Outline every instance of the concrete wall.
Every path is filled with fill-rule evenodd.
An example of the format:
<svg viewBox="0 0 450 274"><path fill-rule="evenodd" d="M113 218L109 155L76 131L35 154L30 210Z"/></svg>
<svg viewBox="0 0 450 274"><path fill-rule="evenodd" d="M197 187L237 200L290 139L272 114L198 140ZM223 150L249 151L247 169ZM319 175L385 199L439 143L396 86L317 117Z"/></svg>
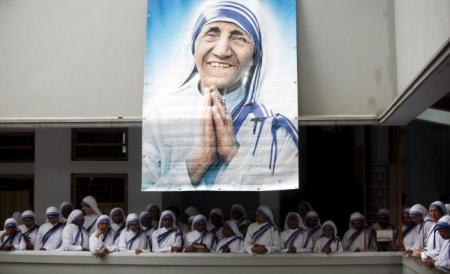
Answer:
<svg viewBox="0 0 450 274"><path fill-rule="evenodd" d="M146 0L40 0L36 1L18 0L2 0L0 4L0 82L0 120L10 119L75 118L112 118L122 116L126 119L141 118L146 17ZM394 3L389 0L298 0L297 4L298 20L299 98L300 116L333 116L347 115L359 117L367 115L372 118L383 110L392 100L396 94L394 19Z"/></svg>
<svg viewBox="0 0 450 274"><path fill-rule="evenodd" d="M113 274L155 273L161 274L178 273L191 274L215 273L220 274L225 273L266 274L281 273L317 273L321 274L330 273L364 273L368 274L397 273L420 273L424 274L435 273L430 269L413 261L409 258L404 258L401 253L364 253L360 254L348 253L333 255L312 254L298 255L275 254L258 256L246 254L143 254L137 256L133 254L111 254L105 259L99 259L86 252L35 252L17 251L10 253L1 252L0 257L0 266L2 273L17 274L24 274L31 273L36 274L61 272L63 268L65 273L69 274L84 273L97 273L101 271Z"/></svg>
<svg viewBox="0 0 450 274"><path fill-rule="evenodd" d="M151 203L162 204L161 193L149 192L141 192L141 128L129 128L129 161L71 161L71 128L39 128L35 130L35 164L0 164L0 174L34 174L35 185L35 195L34 208L37 215L38 222L45 222L44 213L47 207L51 205L59 206L62 201L70 201L71 185L71 174L76 173L124 173L128 174L128 206L129 212L139 212L143 210L147 204Z"/></svg>
<svg viewBox="0 0 450 274"><path fill-rule="evenodd" d="M445 43L449 41L450 37L450 2L447 0L395 0L395 18L396 40L396 52L398 91L399 95L406 90L407 86L411 83L431 60L432 58Z"/></svg>

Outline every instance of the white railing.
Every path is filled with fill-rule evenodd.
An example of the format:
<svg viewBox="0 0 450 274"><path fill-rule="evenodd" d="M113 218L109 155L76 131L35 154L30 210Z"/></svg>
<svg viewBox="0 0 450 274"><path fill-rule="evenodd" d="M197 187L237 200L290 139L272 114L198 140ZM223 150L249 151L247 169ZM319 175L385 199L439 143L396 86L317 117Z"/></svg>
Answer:
<svg viewBox="0 0 450 274"><path fill-rule="evenodd" d="M355 273L362 274L402 273L406 274L421 273L437 273L429 268L406 257L402 253L394 252L364 253L346 253L334 255L311 254L303 255L279 254L260 255L240 254L189 254L185 253L167 254L145 253L138 255L131 253L113 253L103 259L98 258L87 252L50 252L14 251L14 252L0 252L0 273L15 274L47 274L51 273L66 274L83 274L104 272L110 274L134 274L140 273L151 274L155 273L162 274L182 273L187 274L240 274L250 274L319 273Z"/></svg>

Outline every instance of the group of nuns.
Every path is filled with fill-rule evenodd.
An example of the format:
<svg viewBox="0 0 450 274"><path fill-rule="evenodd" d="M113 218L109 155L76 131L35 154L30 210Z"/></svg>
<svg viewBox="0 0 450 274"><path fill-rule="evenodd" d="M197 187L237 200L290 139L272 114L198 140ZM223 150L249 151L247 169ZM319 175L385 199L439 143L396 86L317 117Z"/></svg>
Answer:
<svg viewBox="0 0 450 274"><path fill-rule="evenodd" d="M395 227L389 223L390 211L382 208L377 214L377 222L368 227L364 216L358 212L351 214L348 229L341 240L334 222L330 220L321 223L319 216L308 202L299 203L298 212L289 212L286 216L282 231L276 224L271 209L266 206L259 206L255 213L255 223L248 218L245 208L239 204L234 204L231 209L231 219L225 221L224 214L218 207L210 211L208 218L200 213L195 207L189 207L184 210L185 222L176 219L179 214L176 209L160 212L158 205L150 204L139 215L131 213L126 216L122 208L113 208L109 215L102 215L94 197L88 196L81 201L81 210L73 208L69 202L63 202L59 209L50 206L46 211L47 222L39 227L34 220L34 214L30 209L15 215L4 222L4 230L0 232L0 250L38 250L89 251L101 258L111 252L133 252L137 254L144 252L191 252L246 253L264 254L269 253L324 253L359 252L383 250L397 250L396 244L382 245L376 240L376 231L390 229L395 231ZM423 205L417 204L403 211L402 219L403 223L402 230L399 234L399 248L412 256L419 257L429 265L449 267L450 261L449 241L450 235L450 218L447 207L440 200L431 204L428 211ZM24 223L18 226L18 219Z"/></svg>

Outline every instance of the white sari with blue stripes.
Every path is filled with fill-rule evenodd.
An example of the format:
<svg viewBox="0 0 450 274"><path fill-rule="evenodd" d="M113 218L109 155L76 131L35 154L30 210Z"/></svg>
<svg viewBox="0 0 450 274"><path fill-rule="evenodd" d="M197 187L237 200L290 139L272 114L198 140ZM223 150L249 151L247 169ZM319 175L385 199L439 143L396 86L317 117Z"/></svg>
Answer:
<svg viewBox="0 0 450 274"><path fill-rule="evenodd" d="M276 227L267 222L267 223L260 224L254 221L248 228L246 236L244 242L245 251L248 253L253 253L252 250L253 245L257 244L260 245L264 245L268 251L266 253L275 253L280 252L280 248L281 242L279 233Z"/></svg>

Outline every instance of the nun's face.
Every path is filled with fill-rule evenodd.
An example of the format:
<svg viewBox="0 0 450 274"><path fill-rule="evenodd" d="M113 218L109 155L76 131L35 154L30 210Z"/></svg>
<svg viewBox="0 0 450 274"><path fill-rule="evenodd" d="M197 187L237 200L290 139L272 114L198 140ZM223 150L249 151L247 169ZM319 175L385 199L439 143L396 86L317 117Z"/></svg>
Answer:
<svg viewBox="0 0 450 274"><path fill-rule="evenodd" d="M52 216L48 216L48 220L50 224L54 225L58 223L59 221L59 216L53 215Z"/></svg>
<svg viewBox="0 0 450 274"><path fill-rule="evenodd" d="M156 221L159 220L160 215L160 211L159 211L158 207L154 206L152 207L151 207L149 211L151 219Z"/></svg>
<svg viewBox="0 0 450 274"><path fill-rule="evenodd" d="M231 213L232 219L237 220L241 219L243 215L242 212L238 209L233 209L233 211Z"/></svg>
<svg viewBox="0 0 450 274"><path fill-rule="evenodd" d="M315 217L309 217L305 219L305 223L308 227L312 228L316 226L317 226L318 222L318 219Z"/></svg>
<svg viewBox="0 0 450 274"><path fill-rule="evenodd" d="M90 215L95 213L93 209L87 205L83 204L82 205L82 211L83 211L85 215Z"/></svg>
<svg viewBox="0 0 450 274"><path fill-rule="evenodd" d="M223 221L221 216L217 214L212 214L210 218L211 219L211 223L215 226L219 226L223 224Z"/></svg>
<svg viewBox="0 0 450 274"><path fill-rule="evenodd" d="M138 223L134 223L129 225L129 229L134 232L137 232L138 231L140 227Z"/></svg>
<svg viewBox="0 0 450 274"><path fill-rule="evenodd" d="M440 219L441 215L437 209L435 208L430 208L429 210L429 214L430 216L433 221L433 222L437 222Z"/></svg>
<svg viewBox="0 0 450 274"><path fill-rule="evenodd" d="M121 212L117 211L115 211L112 215L112 219L115 224L119 224L123 223L123 216Z"/></svg>
<svg viewBox="0 0 450 274"><path fill-rule="evenodd" d="M10 226L5 229L6 231L6 235L10 235L14 234L17 230L17 228L14 224L14 226Z"/></svg>
<svg viewBox="0 0 450 274"><path fill-rule="evenodd" d="M224 225L223 228L222 232L223 236L227 238L230 237L234 236L234 233L230 227L227 226L229 225Z"/></svg>
<svg viewBox="0 0 450 274"><path fill-rule="evenodd" d="M147 214L143 216L140 221L141 221L142 225L146 227L149 227L151 224L151 219L150 214Z"/></svg>
<svg viewBox="0 0 450 274"><path fill-rule="evenodd" d="M62 216L66 219L67 219L73 209L71 205L66 205L62 208L61 212Z"/></svg>
<svg viewBox="0 0 450 274"><path fill-rule="evenodd" d="M197 222L195 225L195 229L199 232L202 232L206 230L206 223L202 221L201 222Z"/></svg>
<svg viewBox="0 0 450 274"><path fill-rule="evenodd" d="M29 228L33 226L34 222L35 221L31 218L23 218L23 222L26 227Z"/></svg>
<svg viewBox="0 0 450 274"><path fill-rule="evenodd" d="M287 224L289 229L297 229L299 225L299 221L297 217L294 215L290 215L287 220Z"/></svg>
<svg viewBox="0 0 450 274"><path fill-rule="evenodd" d="M109 223L100 223L98 226L99 230L106 231L109 227Z"/></svg>
<svg viewBox="0 0 450 274"><path fill-rule="evenodd" d="M195 51L194 55L196 66L200 76L201 88L208 87L215 85L219 90L227 89L231 91L235 89L239 86L253 64L253 58L254 44L252 39L245 31L235 24L221 21L206 24L198 35L195 45Z"/></svg>
<svg viewBox="0 0 450 274"><path fill-rule="evenodd" d="M364 227L363 221L358 220L356 221L352 221L351 224L354 229L359 230L363 229L363 225Z"/></svg>
<svg viewBox="0 0 450 274"><path fill-rule="evenodd" d="M419 224L423 223L423 220L421 216L414 215L410 215L410 217L411 221L415 224Z"/></svg>
<svg viewBox="0 0 450 274"><path fill-rule="evenodd" d="M167 217L163 219L162 222L162 226L166 228L172 228L173 222L173 221L171 217Z"/></svg>
<svg viewBox="0 0 450 274"><path fill-rule="evenodd" d="M446 229L438 229L438 231L441 237L446 240L449 239L450 239L450 230Z"/></svg>
<svg viewBox="0 0 450 274"><path fill-rule="evenodd" d="M322 231L324 236L328 238L330 238L334 236L334 229L330 226L325 226Z"/></svg>
<svg viewBox="0 0 450 274"><path fill-rule="evenodd" d="M73 222L74 224L80 227L84 224L84 218L79 218Z"/></svg>
<svg viewBox="0 0 450 274"><path fill-rule="evenodd" d="M255 218L257 223L262 224L262 223L266 223L268 221L266 217L261 213L260 212L256 212Z"/></svg>

